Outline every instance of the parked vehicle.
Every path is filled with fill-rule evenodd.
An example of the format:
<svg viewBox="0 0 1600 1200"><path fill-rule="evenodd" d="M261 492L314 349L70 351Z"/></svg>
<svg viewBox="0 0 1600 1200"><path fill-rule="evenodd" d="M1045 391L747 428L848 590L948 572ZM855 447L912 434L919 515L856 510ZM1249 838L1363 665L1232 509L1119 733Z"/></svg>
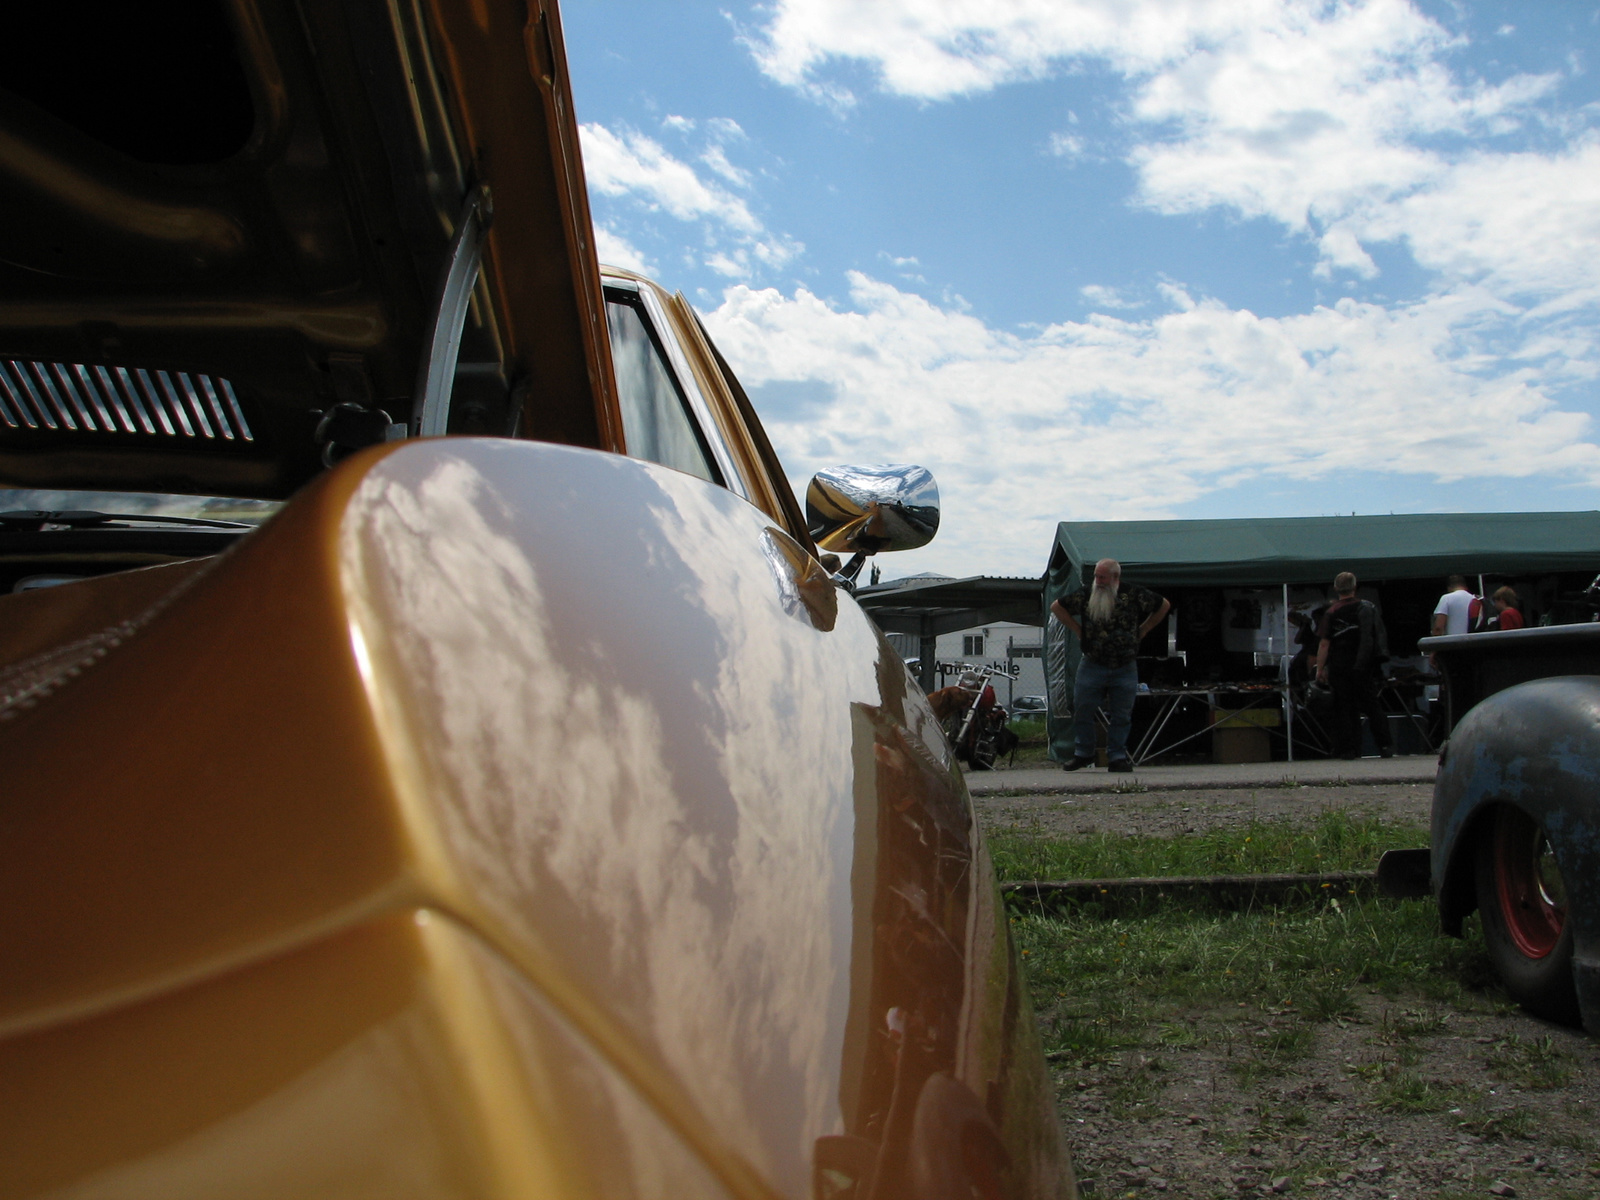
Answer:
<svg viewBox="0 0 1600 1200"><path fill-rule="evenodd" d="M0 102L0 483L14 490L0 528L0 1196L982 1197L1072 1195L1049 1082L1004 914L950 745L904 667L823 555L886 552L925 542L938 522L930 479L916 469L845 469L818 476L827 511L808 524L743 390L683 297L596 263L555 4L202 1L154 6L24 7L7 19L9 75Z"/></svg>
<svg viewBox="0 0 1600 1200"><path fill-rule="evenodd" d="M1047 697L1040 695L1028 695L1014 698L1011 706L1013 719L1041 719L1047 714Z"/></svg>
<svg viewBox="0 0 1600 1200"><path fill-rule="evenodd" d="M1420 647L1436 657L1446 675L1450 728L1435 786L1427 872L1400 853L1384 856L1389 891L1407 893L1405 877L1429 879L1446 932L1459 937L1465 916L1477 909L1489 955L1509 995L1535 1014L1600 1032L1600 802L1600 724L1600 623L1426 638Z"/></svg>
<svg viewBox="0 0 1600 1200"><path fill-rule="evenodd" d="M1004 706L999 705L992 680L1010 676L1003 668L981 667L969 669L962 677L959 687L972 698L947 720L948 731L958 756L974 770L991 770L997 759L1011 753L1018 744L1019 738L1009 727L1009 714Z"/></svg>

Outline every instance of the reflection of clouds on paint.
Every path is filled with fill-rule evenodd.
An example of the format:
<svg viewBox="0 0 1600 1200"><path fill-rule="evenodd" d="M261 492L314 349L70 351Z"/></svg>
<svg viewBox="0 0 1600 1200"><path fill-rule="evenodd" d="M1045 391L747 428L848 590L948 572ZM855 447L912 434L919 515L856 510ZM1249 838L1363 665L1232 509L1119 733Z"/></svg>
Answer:
<svg viewBox="0 0 1600 1200"><path fill-rule="evenodd" d="M613 1063L606 1061L542 994L533 989L498 956L470 935L460 936L448 921L433 919L426 926L455 935L457 951L494 991L515 1047L519 1054L558 1155L564 1157L572 1173L569 1179L573 1193L598 1196L634 1196L641 1200L674 1200L685 1196L724 1197L726 1190Z"/></svg>
<svg viewBox="0 0 1600 1200"><path fill-rule="evenodd" d="M837 1066L848 1000L849 870L854 832L849 701L876 703L876 637L857 608L843 605L836 631L824 635L785 616L800 634L786 634L772 618L783 612L770 572L755 570L763 543L738 531L742 546L729 546L728 495L680 475L662 481L665 504L653 508L656 527L673 547L726 547L718 553L686 553L680 564L698 578L692 599L725 638L709 697L723 719L712 749L738 810L737 837L728 861L738 901L728 939L731 948L760 948L772 961L759 972L789 995L764 997L753 1008L748 1001L766 989L739 962L747 950L739 949L725 961L729 1025L685 994L672 1020L690 1023L701 1037L732 1037L745 1071L775 1087L788 1077L798 1085L789 1127L797 1160L808 1158L822 1117L837 1110L837 1075L818 1072L807 1056L829 1053ZM832 928L813 918L829 911L839 920ZM771 944L779 929L790 939L780 948ZM797 909L813 919L796 921Z"/></svg>
<svg viewBox="0 0 1600 1200"><path fill-rule="evenodd" d="M205 1121L142 1153L123 1151L109 1166L48 1192L49 1200L169 1200L173 1196L443 1195L480 1194L493 1186L484 1174L472 1117L438 1101L461 1098L462 1080L451 1077L451 1062L439 1049L441 1032L438 1007L424 985L406 1003L239 1107L214 1103ZM359 1012L364 981L353 977L364 967L379 979L395 977L397 951L408 956L404 967L416 966L414 944L404 944L410 915L394 916L360 930L199 985L212 993L206 1019L225 1022L229 1013L259 1012L265 975L282 994L302 1000L308 1013L330 989L338 989ZM183 1030L142 1028L143 1037L183 1048L164 1067L185 1074L182 1056L208 1057L213 1043L196 1043L190 1008L181 1004L164 1006L165 1019L185 1022ZM254 1018L268 1023L288 1020L280 1010ZM225 1041L226 1033L213 1023L209 1035ZM236 1031L243 1038L256 1034L252 1023ZM236 1080L249 1079L247 1069L235 1064ZM273 1080L271 1071L258 1074L256 1084ZM137 1075L128 1086L153 1085ZM336 955L343 961L331 969L326 960Z"/></svg>
<svg viewBox="0 0 1600 1200"><path fill-rule="evenodd" d="M786 615L761 548L766 518L727 492L678 473L609 455L526 444L478 442L392 455L373 469L352 500L342 550L346 581L381 687L398 705L391 752L416 755L428 796L414 798L419 820L438 823L452 870L509 938L548 956L664 1056L679 1081L732 1144L804 1191L812 1138L834 1131L849 962L848 892L853 826L849 701L875 702L876 636L853 605L828 635ZM835 929L817 918L842 913Z"/></svg>

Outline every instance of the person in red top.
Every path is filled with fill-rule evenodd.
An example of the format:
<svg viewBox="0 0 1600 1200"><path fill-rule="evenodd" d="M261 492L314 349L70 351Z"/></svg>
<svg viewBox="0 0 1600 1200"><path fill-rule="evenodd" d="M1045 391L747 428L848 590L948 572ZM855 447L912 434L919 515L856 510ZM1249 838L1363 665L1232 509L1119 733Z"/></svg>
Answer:
<svg viewBox="0 0 1600 1200"><path fill-rule="evenodd" d="M1503 586L1493 593L1491 600L1496 611L1495 628L1502 631L1523 628L1525 624L1524 620L1517 606L1518 598L1514 590L1508 586Z"/></svg>

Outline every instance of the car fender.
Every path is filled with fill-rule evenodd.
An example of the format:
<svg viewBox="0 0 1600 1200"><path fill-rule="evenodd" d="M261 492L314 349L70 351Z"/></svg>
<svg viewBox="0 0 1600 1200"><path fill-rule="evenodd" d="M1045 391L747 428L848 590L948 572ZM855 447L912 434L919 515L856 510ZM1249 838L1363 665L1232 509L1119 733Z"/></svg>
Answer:
<svg viewBox="0 0 1600 1200"><path fill-rule="evenodd" d="M80 1116L103 1082L38 1049L51 1039L87 1046L135 1008L156 1023L204 986L283 987L279 965L431 912L432 950L397 949L460 1016L437 1053L466 1064L493 1028L514 1048L526 1005L437 964L462 955L494 963L615 1076L733 1195L809 1196L820 1163L867 1168L886 1190L916 1165L919 1128L994 1126L1011 1195L1055 1195L1073 1186L1009 930L965 786L927 701L868 617L772 519L727 490L669 469L603 452L512 440L440 438L375 449L353 456L0 728L11 794L0 812L0 952L20 968L0 977L0 1059L48 1063L48 1091L0 1095L0 1157L45 1144L75 1148L36 1167L58 1183L89 1158L129 1168L204 1143L214 1108L176 1103L163 1075L122 1076L100 1140ZM442 1094L439 1105L484 1115L483 1145L522 1145L548 1135L539 1104L521 1109L485 1094ZM240 1113L267 1112L286 1085L242 1082L228 1052L192 1064L193 1077L231 1090ZM582 1087L525 1048L496 1060L530 1097ZM287 1021L288 1007L256 1002L260 1022ZM844 1136L863 1143L841 1159L820 1153ZM182 1018L197 1032L220 1011L203 1006ZM931 1078L940 1102L912 1121ZM98 754L82 754L86 729L99 735Z"/></svg>
<svg viewBox="0 0 1600 1200"><path fill-rule="evenodd" d="M1459 936L1463 918L1477 907L1473 870L1478 838L1487 835L1487 816L1494 805L1508 802L1524 810L1545 828L1566 886L1574 932L1575 973L1586 1026L1594 1030L1600 1013L1600 676L1564 676L1531 681L1494 693L1469 711L1452 733L1435 783L1431 836L1432 881L1445 931Z"/></svg>

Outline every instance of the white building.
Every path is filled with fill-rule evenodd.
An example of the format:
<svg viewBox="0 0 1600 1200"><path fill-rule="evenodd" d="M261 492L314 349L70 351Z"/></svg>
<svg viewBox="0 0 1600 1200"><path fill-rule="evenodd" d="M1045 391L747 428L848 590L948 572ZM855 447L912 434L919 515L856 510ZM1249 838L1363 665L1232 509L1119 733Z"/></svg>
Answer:
<svg viewBox="0 0 1600 1200"><path fill-rule="evenodd" d="M940 676L935 683L936 687L954 683L959 666L1013 667L1016 673L1009 682L1002 680L997 683L997 693L1001 703L1009 707L1016 696L1045 695L1042 649L1043 630L1036 626L1006 621L997 621L987 625L941 634L936 639L936 657ZM907 662L918 659L919 646L916 635L889 633L888 640Z"/></svg>

